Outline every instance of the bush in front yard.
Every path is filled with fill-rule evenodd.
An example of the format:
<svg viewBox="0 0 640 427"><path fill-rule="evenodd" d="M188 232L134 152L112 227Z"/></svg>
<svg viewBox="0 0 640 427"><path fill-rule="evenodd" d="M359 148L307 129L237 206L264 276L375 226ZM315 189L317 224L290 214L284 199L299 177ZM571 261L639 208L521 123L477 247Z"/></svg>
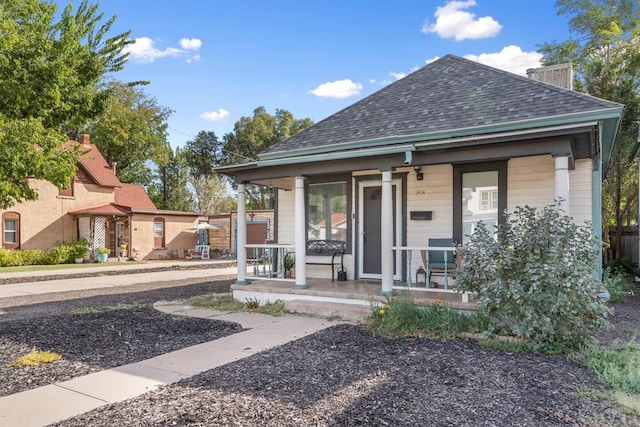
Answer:
<svg viewBox="0 0 640 427"><path fill-rule="evenodd" d="M72 243L61 243L48 250L33 249L21 250L9 250L0 248L0 267L35 265L52 265L70 263L74 263L75 258L83 257L87 254L88 242L85 238Z"/></svg>
<svg viewBox="0 0 640 427"><path fill-rule="evenodd" d="M513 214L509 214L505 223L497 226L497 241L484 224L480 223L467 244L462 247L463 267L458 276L458 285L461 290L476 293L478 302L490 321L494 332L524 338L532 349L551 352L566 351L576 348L590 339L592 333L609 325L604 316L608 310L602 302L597 299L596 294L603 289L603 284L592 275L596 264L594 241L588 226L576 226L557 203L540 209L528 207L518 207Z"/></svg>

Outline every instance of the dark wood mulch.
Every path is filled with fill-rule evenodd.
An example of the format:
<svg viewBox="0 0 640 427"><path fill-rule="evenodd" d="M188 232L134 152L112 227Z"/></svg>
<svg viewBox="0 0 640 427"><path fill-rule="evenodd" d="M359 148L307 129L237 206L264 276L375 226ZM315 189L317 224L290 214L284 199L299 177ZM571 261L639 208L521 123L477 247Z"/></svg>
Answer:
<svg viewBox="0 0 640 427"><path fill-rule="evenodd" d="M116 295L104 295L8 308L0 319L0 397L106 369L140 361L162 354L239 332L240 324L201 319L170 316L152 308L153 302L164 299L186 298L209 292L225 292L229 290L229 282L222 281L142 291ZM30 367L12 367L6 366L28 352L34 347L40 350L48 350L61 354L64 358L52 363ZM74 310L95 309L100 311L74 314ZM108 308L123 305L134 305L129 308L115 310Z"/></svg>
<svg viewBox="0 0 640 427"><path fill-rule="evenodd" d="M128 401L107 406L57 424L61 426L101 426L124 425L147 426L420 426L549 426L590 425L597 420L623 422L621 417L601 403L582 398L575 392L584 387L599 387L591 374L565 357L507 352L480 347L476 342L463 340L443 341L415 338L393 339L376 336L358 326L340 325L146 394Z"/></svg>
<svg viewBox="0 0 640 427"><path fill-rule="evenodd" d="M158 426L162 425L191 426L353 426L357 425L438 426L639 426L640 421L626 417L604 402L591 400L579 390L600 387L592 373L565 357L508 352L484 348L470 340L439 341L422 338L393 339L376 336L358 326L340 325L225 366L215 369L124 402L109 405L56 424L62 426ZM136 352L124 351L125 355L144 354L137 360L148 357L161 333L165 341L181 333L176 330L184 320L176 321L169 316L150 313L148 307L122 319L117 311L106 312L94 320L98 323L117 326L120 335L108 328L94 335L109 338L82 346L77 338L87 339L95 324L81 326L69 313L72 308L105 306L136 302L146 304L159 300L170 300L228 288L229 282L146 290L118 295L105 295L9 308L0 318L0 330L8 331L0 336L11 342L26 330L48 343L55 344L54 336L63 350L74 352L67 368L74 375L76 364L100 369L134 361L121 359L109 366L109 361L118 355L104 356L113 347L126 350L136 335L140 333ZM640 302L637 296L615 306L614 329L599 338L603 343L625 339L640 329ZM199 335L231 332L222 325L208 327L199 323L186 327L187 336L199 341ZM144 334L158 322L168 322L157 332L156 339ZM26 336L14 341L28 351L34 340ZM38 325L57 316L66 322L47 323L38 336ZM136 329L140 317L151 319L141 330ZM11 377L0 371L3 381ZM23 377L15 382L24 383L29 378ZM71 338L62 337L64 329ZM57 377L45 381L61 381Z"/></svg>

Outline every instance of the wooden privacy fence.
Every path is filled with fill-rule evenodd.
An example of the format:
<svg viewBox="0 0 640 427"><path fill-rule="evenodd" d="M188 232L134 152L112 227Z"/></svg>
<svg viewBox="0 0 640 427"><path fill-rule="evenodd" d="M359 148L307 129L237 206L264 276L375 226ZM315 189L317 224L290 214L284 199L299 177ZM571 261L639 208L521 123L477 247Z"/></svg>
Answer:
<svg viewBox="0 0 640 427"><path fill-rule="evenodd" d="M611 244L609 248L605 248L604 255L604 262L605 264L613 258L613 249L616 245L616 242L619 237L620 241L620 253L618 258L628 257L634 265L638 264L639 237L638 232L638 228L635 226L626 226L622 228L621 235L617 237L615 228L611 228L608 230Z"/></svg>

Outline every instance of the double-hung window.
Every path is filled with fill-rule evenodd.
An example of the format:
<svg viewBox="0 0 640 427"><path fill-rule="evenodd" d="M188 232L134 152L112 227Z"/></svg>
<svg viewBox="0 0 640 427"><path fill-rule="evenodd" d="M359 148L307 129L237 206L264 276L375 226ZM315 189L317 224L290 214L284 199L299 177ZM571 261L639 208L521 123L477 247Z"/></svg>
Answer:
<svg viewBox="0 0 640 427"><path fill-rule="evenodd" d="M334 182L310 183L307 188L307 204L306 209L307 231L307 240L338 240L346 242L348 241L350 227L348 219L348 208L347 181L338 181Z"/></svg>

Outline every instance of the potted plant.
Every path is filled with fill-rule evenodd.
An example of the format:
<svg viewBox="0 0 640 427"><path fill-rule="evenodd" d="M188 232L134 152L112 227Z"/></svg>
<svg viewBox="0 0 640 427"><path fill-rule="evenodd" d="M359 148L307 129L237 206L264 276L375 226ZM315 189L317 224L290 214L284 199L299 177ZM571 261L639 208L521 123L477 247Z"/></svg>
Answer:
<svg viewBox="0 0 640 427"><path fill-rule="evenodd" d="M87 239L83 238L71 244L71 246L69 258L73 259L75 263L79 264L84 262L84 258L87 256L87 252L89 248L89 242Z"/></svg>
<svg viewBox="0 0 640 427"><path fill-rule="evenodd" d="M295 264L295 253L291 252L289 252L285 255L284 260L284 268L286 272L286 276L288 277L292 277L292 269L294 268Z"/></svg>
<svg viewBox="0 0 640 427"><path fill-rule="evenodd" d="M97 249L96 254L96 258L98 262L103 263L107 261L109 254L110 256L111 251L110 249L105 247L102 247Z"/></svg>

